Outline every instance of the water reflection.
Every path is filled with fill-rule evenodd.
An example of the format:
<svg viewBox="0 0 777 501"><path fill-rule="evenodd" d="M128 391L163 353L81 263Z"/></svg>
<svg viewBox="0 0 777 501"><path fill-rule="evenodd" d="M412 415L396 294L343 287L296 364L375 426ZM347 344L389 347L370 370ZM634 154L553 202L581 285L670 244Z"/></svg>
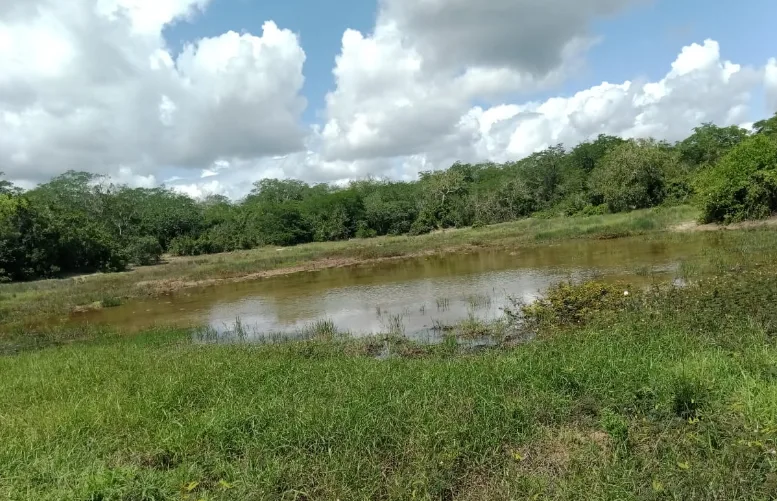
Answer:
<svg viewBox="0 0 777 501"><path fill-rule="evenodd" d="M582 241L509 251L491 251L430 257L321 271L186 291L160 299L138 301L76 317L72 320L115 324L125 328L142 328L162 324L207 325L219 333L233 330L237 318L251 336L263 336L269 333L293 333L302 331L313 322L324 318L332 320L338 329L347 330L358 336L376 334L399 329L410 338L427 339L434 328L456 323L469 317L486 320L498 318L510 297L528 301L535 299L547 286L560 280L596 277L607 280L625 280L635 285L647 284L654 280L672 280L679 260L697 252L703 247L698 240L671 243L647 241L643 239L622 239L603 241Z"/></svg>

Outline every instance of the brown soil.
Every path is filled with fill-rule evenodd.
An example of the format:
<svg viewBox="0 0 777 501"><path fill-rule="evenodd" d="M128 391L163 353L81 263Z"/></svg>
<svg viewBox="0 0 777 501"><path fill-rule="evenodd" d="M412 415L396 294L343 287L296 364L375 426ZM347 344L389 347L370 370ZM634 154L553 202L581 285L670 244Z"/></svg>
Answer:
<svg viewBox="0 0 777 501"><path fill-rule="evenodd" d="M671 230L677 232L694 232L711 231L732 230L736 230L763 227L777 226L777 216L762 220L748 221L724 225L714 223L704 224L700 224L695 221L687 221L679 224L672 227Z"/></svg>

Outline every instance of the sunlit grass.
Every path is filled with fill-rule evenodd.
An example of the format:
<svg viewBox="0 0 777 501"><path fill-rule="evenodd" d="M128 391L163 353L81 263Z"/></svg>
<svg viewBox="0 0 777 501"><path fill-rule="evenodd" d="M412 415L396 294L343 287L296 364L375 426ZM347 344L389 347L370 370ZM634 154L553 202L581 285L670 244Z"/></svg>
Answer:
<svg viewBox="0 0 777 501"><path fill-rule="evenodd" d="M709 279L682 289L664 288L631 296L610 315L567 327L543 324L535 341L513 348L490 348L475 353L456 337L495 327L472 318L453 326L439 344L419 345L391 336L351 341L335 335L335 325L326 319L311 327L309 340L260 344L200 344L188 331L158 330L133 338L107 334L94 340L0 358L0 473L0 498L25 500L98 499L468 499L584 499L771 499L776 495L774 450L777 446L777 310L777 278L756 268Z"/></svg>

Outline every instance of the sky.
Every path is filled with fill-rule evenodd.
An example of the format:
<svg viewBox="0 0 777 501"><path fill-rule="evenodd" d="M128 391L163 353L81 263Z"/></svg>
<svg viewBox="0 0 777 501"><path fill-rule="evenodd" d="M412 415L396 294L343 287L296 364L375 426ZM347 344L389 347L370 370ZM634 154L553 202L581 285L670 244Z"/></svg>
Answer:
<svg viewBox="0 0 777 501"><path fill-rule="evenodd" d="M680 140L701 122L746 126L777 111L777 39L769 21L777 18L777 3L772 0L363 0L50 0L4 0L0 1L0 171L18 185L29 188L71 169L107 175L115 182L147 187L164 185L196 197L220 193L239 200L259 178L271 177L337 183L368 176L412 180L423 170L446 168L454 162L513 161L560 142L570 146L602 134Z"/></svg>

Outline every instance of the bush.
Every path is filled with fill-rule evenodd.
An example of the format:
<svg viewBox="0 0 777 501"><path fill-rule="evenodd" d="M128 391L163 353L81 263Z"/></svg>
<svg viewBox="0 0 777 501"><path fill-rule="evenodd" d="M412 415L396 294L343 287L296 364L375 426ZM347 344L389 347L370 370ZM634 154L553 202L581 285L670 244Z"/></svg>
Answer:
<svg viewBox="0 0 777 501"><path fill-rule="evenodd" d="M127 247L127 252L128 258L131 263L136 265L145 266L159 263L163 250L157 238L148 236L134 238Z"/></svg>
<svg viewBox="0 0 777 501"><path fill-rule="evenodd" d="M200 254L197 239L190 236L180 236L171 240L168 250L172 255L179 256L192 256Z"/></svg>
<svg viewBox="0 0 777 501"><path fill-rule="evenodd" d="M703 223L722 222L727 223L767 217L777 210L777 141L764 135L757 135L748 139L733 149L712 169L702 174L697 181L697 188Z"/></svg>
<svg viewBox="0 0 777 501"><path fill-rule="evenodd" d="M570 282L563 282L549 288L543 298L531 304L520 306L520 313L513 310L505 310L509 317L516 318L522 317L527 323L533 325L548 323L555 325L569 325L582 324L590 320L592 316L604 312L612 312L622 309L631 297L624 294L624 289L615 285L594 281L577 284Z"/></svg>
<svg viewBox="0 0 777 501"><path fill-rule="evenodd" d="M605 156L600 165L592 173L589 182L593 199L601 199L613 213L652 207L660 204L665 196L666 174L677 170L678 161L675 155L651 141L629 141L617 147Z"/></svg>
<svg viewBox="0 0 777 501"><path fill-rule="evenodd" d="M607 204L593 205L589 204L583 208L580 214L584 216L597 216L606 214L609 212Z"/></svg>

